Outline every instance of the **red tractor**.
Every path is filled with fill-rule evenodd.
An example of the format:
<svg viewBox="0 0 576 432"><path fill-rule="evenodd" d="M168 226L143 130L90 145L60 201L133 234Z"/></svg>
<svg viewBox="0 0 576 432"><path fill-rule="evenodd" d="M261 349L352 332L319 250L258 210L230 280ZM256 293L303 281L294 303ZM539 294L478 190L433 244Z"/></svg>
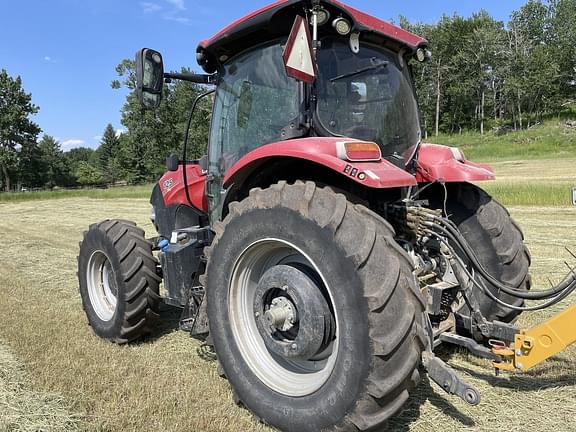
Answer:
<svg viewBox="0 0 576 432"><path fill-rule="evenodd" d="M463 346L479 356L493 360L497 369L524 370L562 349L555 342L562 330L574 337L563 324L576 313L569 309L549 328L524 331L511 324L521 311L541 308L560 301L576 288L572 273L559 285L543 291L531 290L530 257L522 233L505 208L472 182L494 179L490 167L468 161L459 149L423 143L411 62L430 58L425 39L334 0L280 0L239 20L197 46L197 60L207 74L165 73L160 53L146 48L136 55L137 91L143 105L157 107L165 79L179 79L205 85L207 90L200 98L213 94L214 101L208 155L196 161L187 160L185 142L183 159L170 155L166 172L152 191L152 220L159 235L150 240L131 221L109 220L90 226L81 245L77 268L83 305L95 334L120 344L148 335L159 315L160 302L183 308L182 327L212 344L223 376L228 379L238 400L266 423L286 431L352 431L378 428L405 404L424 370L446 390L475 406L480 395L432 352L441 343ZM524 307L524 300L545 300L544 304Z"/></svg>

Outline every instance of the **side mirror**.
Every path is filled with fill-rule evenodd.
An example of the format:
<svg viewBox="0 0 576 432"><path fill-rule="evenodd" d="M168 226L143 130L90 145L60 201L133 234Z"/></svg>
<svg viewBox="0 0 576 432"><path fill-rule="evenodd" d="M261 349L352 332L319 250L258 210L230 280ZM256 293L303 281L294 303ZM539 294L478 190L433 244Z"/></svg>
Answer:
<svg viewBox="0 0 576 432"><path fill-rule="evenodd" d="M136 76L136 85L137 97L142 105L149 108L155 108L159 106L162 96L164 74L162 57L160 53L151 49L145 48L140 50L136 54L135 62Z"/></svg>
<svg viewBox="0 0 576 432"><path fill-rule="evenodd" d="M168 170L174 172L178 170L179 164L179 159L177 155L175 154L170 154L166 159L166 166Z"/></svg>

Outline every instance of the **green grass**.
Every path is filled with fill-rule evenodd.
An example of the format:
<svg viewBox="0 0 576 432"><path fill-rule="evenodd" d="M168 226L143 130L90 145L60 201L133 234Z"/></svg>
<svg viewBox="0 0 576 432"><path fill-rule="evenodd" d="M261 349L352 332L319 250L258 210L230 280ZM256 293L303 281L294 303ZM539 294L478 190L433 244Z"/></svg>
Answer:
<svg viewBox="0 0 576 432"><path fill-rule="evenodd" d="M503 204L507 206L523 206L566 207L572 205L572 187L576 187L576 174L574 170L576 163L576 158L570 159L529 160L499 161L490 163L496 173L496 181L481 182L477 184L487 191Z"/></svg>
<svg viewBox="0 0 576 432"><path fill-rule="evenodd" d="M562 183L535 183L531 182L523 183L512 183L503 181L483 183L479 185L505 206L551 206L566 207L572 205L572 199L571 188Z"/></svg>
<svg viewBox="0 0 576 432"><path fill-rule="evenodd" d="M133 186L117 187L106 189L84 189L44 191L30 192L4 193L0 193L0 203L5 202L15 202L58 199L73 198L111 199L142 198L149 198L153 185L144 185L140 186Z"/></svg>
<svg viewBox="0 0 576 432"><path fill-rule="evenodd" d="M464 151L467 159L477 162L487 162L495 169L497 178L496 182L483 182L478 184L505 205L538 206L571 206L572 187L576 186L576 128L567 126L565 121L551 120L541 125L535 126L530 129L501 135L489 132L483 136L476 132L469 132L458 135L441 135L437 137L429 137L428 142L458 147Z"/></svg>
<svg viewBox="0 0 576 432"><path fill-rule="evenodd" d="M482 136L476 132L468 132L458 135L450 135L430 136L426 141L433 143L459 147L463 150L467 158L471 160L482 161L541 159L559 159L568 157L576 158L576 128L567 127L564 121L550 121L529 129L502 135L497 135L491 131Z"/></svg>

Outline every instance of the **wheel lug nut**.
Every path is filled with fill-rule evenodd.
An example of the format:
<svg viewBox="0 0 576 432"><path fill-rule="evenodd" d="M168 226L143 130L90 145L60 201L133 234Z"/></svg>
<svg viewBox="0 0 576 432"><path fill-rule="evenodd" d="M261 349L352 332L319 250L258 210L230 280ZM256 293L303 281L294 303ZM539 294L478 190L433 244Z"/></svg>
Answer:
<svg viewBox="0 0 576 432"><path fill-rule="evenodd" d="M291 349L293 350L296 350L298 347L296 343L294 343L291 345Z"/></svg>

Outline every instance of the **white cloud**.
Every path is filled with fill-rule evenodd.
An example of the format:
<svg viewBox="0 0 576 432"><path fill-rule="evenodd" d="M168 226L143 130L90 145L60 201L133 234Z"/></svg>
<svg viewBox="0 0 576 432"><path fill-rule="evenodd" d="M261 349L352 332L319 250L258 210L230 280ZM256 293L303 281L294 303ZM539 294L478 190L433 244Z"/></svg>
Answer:
<svg viewBox="0 0 576 432"><path fill-rule="evenodd" d="M44 55L43 60L50 63L56 63L56 60L54 59L50 56L45 56Z"/></svg>
<svg viewBox="0 0 576 432"><path fill-rule="evenodd" d="M163 17L165 20L177 22L183 24L190 24L191 20L189 18L183 17L175 16L171 14L168 14Z"/></svg>
<svg viewBox="0 0 576 432"><path fill-rule="evenodd" d="M98 136L94 136L93 139L96 141L100 141L102 138L102 136L100 135L96 135Z"/></svg>
<svg viewBox="0 0 576 432"><path fill-rule="evenodd" d="M61 146L64 151L79 147L85 146L85 141L80 139L68 139L70 140L63 141L61 145Z"/></svg>
<svg viewBox="0 0 576 432"><path fill-rule="evenodd" d="M186 10L185 4L184 0L166 0L166 2L170 4L176 8L178 10Z"/></svg>
<svg viewBox="0 0 576 432"><path fill-rule="evenodd" d="M126 133L127 132L126 129L117 129L115 133L116 137L120 137L121 135Z"/></svg>
<svg viewBox="0 0 576 432"><path fill-rule="evenodd" d="M162 18L165 20L177 22L181 24L191 25L192 21L190 18L180 16L180 14L187 10L185 0L163 0L168 4L163 5L156 2L143 1L139 3L143 13L147 14L156 13L162 11Z"/></svg>
<svg viewBox="0 0 576 432"><path fill-rule="evenodd" d="M152 13L160 11L163 8L159 4L150 2L140 2L140 5L142 8L143 13Z"/></svg>

